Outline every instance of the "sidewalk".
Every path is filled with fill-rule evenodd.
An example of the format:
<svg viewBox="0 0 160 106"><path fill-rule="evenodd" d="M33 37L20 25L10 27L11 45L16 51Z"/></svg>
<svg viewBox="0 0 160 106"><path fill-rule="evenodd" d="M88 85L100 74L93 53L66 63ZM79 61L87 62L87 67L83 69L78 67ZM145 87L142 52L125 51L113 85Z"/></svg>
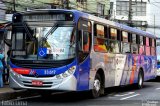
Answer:
<svg viewBox="0 0 160 106"><path fill-rule="evenodd" d="M31 93L24 89L22 90L13 90L11 87L10 89L8 85L4 85L4 87L2 88L0 88L0 101L5 100L9 100L18 98L25 97L32 95Z"/></svg>

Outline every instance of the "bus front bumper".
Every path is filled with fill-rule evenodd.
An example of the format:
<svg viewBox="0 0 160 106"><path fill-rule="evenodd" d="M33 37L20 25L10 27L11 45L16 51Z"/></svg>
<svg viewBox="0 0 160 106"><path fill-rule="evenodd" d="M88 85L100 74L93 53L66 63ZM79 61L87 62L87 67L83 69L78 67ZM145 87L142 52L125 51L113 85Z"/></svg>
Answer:
<svg viewBox="0 0 160 106"><path fill-rule="evenodd" d="M11 72L10 73L9 80L9 84L11 88L20 89L32 89L47 90L57 90L72 91L76 91L77 89L77 81L74 75L73 74L67 77L62 79L58 79L54 76L55 77L45 77L41 78L31 77L27 77L13 72L13 71ZM40 86L38 86L32 85L32 81L41 81L44 83Z"/></svg>

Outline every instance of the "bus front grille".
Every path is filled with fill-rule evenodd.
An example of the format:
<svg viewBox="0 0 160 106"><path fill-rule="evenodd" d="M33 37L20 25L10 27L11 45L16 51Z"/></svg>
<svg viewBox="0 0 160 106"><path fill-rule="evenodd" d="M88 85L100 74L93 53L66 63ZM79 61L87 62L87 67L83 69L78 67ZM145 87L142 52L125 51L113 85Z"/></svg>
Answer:
<svg viewBox="0 0 160 106"><path fill-rule="evenodd" d="M32 85L32 82L28 81L22 81L24 86L29 87L51 87L53 83L54 82L43 82L43 85L41 86Z"/></svg>
<svg viewBox="0 0 160 106"><path fill-rule="evenodd" d="M54 75L47 75L43 76L37 75L23 75L22 73L22 76L27 77L32 77L39 78L43 78L54 77Z"/></svg>

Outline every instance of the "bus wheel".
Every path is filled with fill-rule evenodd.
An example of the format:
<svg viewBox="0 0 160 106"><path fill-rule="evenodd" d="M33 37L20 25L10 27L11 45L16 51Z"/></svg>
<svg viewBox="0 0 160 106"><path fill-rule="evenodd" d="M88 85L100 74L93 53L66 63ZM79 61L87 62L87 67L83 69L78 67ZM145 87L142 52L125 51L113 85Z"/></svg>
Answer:
<svg viewBox="0 0 160 106"><path fill-rule="evenodd" d="M144 78L143 73L141 70L138 75L138 79L137 88L140 89L143 87Z"/></svg>
<svg viewBox="0 0 160 106"><path fill-rule="evenodd" d="M96 98L100 96L102 88L103 88L102 85L102 81L100 75L97 73L94 80L93 87L92 91L91 91L93 99L94 98Z"/></svg>

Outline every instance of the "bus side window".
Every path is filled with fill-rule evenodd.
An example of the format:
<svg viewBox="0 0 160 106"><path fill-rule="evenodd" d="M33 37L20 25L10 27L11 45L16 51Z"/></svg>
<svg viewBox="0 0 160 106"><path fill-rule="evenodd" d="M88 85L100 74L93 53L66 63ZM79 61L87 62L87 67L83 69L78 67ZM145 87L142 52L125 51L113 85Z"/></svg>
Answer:
<svg viewBox="0 0 160 106"><path fill-rule="evenodd" d="M130 53L130 43L128 41L128 32L124 31L122 31L122 53Z"/></svg>
<svg viewBox="0 0 160 106"><path fill-rule="evenodd" d="M155 44L155 40L154 39L150 39L152 40L151 53L151 55L154 56L156 55L156 50L155 47L156 49Z"/></svg>
<svg viewBox="0 0 160 106"><path fill-rule="evenodd" d="M144 37L142 36L140 36L140 39L139 52L140 55L145 55L145 50L143 42L144 42Z"/></svg>
<svg viewBox="0 0 160 106"><path fill-rule="evenodd" d="M95 30L94 35L95 35L94 38L94 50L98 52L107 52L107 49L105 43L107 35L106 37L105 34L105 29L106 29L104 25L96 24L94 26L94 32Z"/></svg>
<svg viewBox="0 0 160 106"><path fill-rule="evenodd" d="M138 49L137 38L138 35L134 34L133 33L131 39L132 37L131 50L131 51L133 54L137 54L138 53Z"/></svg>
<svg viewBox="0 0 160 106"><path fill-rule="evenodd" d="M110 28L110 29L109 33L110 31L109 36L110 40L109 38L108 42L105 43L109 44L107 46L108 51L111 53L119 53L120 51L120 36L118 35L120 31L121 30L119 30L115 28Z"/></svg>
<svg viewBox="0 0 160 106"><path fill-rule="evenodd" d="M146 37L146 55L149 56L150 54L150 42L148 41L150 41L148 37Z"/></svg>

